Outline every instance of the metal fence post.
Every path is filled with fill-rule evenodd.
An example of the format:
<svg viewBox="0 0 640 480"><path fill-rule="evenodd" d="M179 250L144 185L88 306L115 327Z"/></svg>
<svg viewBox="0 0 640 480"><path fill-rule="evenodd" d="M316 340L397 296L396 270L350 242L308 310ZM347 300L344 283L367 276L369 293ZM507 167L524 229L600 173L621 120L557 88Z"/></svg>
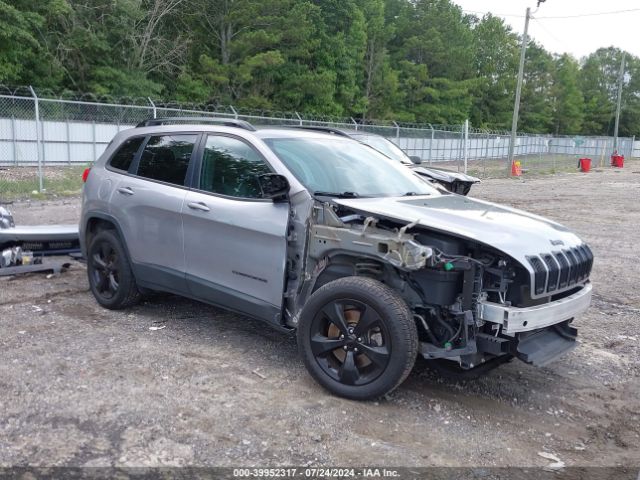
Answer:
<svg viewBox="0 0 640 480"><path fill-rule="evenodd" d="M350 117L350 119L354 125L355 127L356 132L358 129L358 123L352 118L354 117Z"/></svg>
<svg viewBox="0 0 640 480"><path fill-rule="evenodd" d="M93 159L94 163L97 159L97 155L96 136L96 123L94 119L92 122L92 133Z"/></svg>
<svg viewBox="0 0 640 480"><path fill-rule="evenodd" d="M157 117L157 109L155 104L150 97L147 97L152 107L153 117L155 120Z"/></svg>
<svg viewBox="0 0 640 480"><path fill-rule="evenodd" d="M393 122L393 123L396 128L396 144L398 144L399 143L400 129L399 125L394 121Z"/></svg>
<svg viewBox="0 0 640 480"><path fill-rule="evenodd" d="M231 105L229 106L234 115L234 117L237 121L238 117L238 114L234 107Z"/></svg>
<svg viewBox="0 0 640 480"><path fill-rule="evenodd" d="M460 125L461 128L460 135L458 143L458 149L456 157L457 171L460 172L460 160L463 155L464 131L464 123Z"/></svg>
<svg viewBox="0 0 640 480"><path fill-rule="evenodd" d="M303 121L301 117L298 113L297 111L295 112L294 112L299 121L299 126L303 126Z"/></svg>
<svg viewBox="0 0 640 480"><path fill-rule="evenodd" d="M432 151L434 140L434 129L432 125L430 123L429 126L431 130L431 139L429 145L429 164L431 167L432 163Z"/></svg>
<svg viewBox="0 0 640 480"><path fill-rule="evenodd" d="M463 154L464 156L464 172L466 175L468 168L468 151L469 129L469 121L467 118L464 123L464 146L463 144L464 150Z"/></svg>
<svg viewBox="0 0 640 480"><path fill-rule="evenodd" d="M541 138L537 138L536 147L538 151L539 161L539 162L542 166L542 148L541 141L540 143Z"/></svg>
<svg viewBox="0 0 640 480"><path fill-rule="evenodd" d="M71 165L71 147L70 130L69 123L68 119L65 119L66 135L67 156L67 160L69 165Z"/></svg>
<svg viewBox="0 0 640 480"><path fill-rule="evenodd" d="M32 86L29 86L29 89L33 97L34 101L35 124L36 128L36 152L38 168L38 180L39 192L42 193L44 189L43 186L42 156L41 151L41 128L39 108L39 100Z"/></svg>
<svg viewBox="0 0 640 480"><path fill-rule="evenodd" d="M483 176L486 177L486 169L487 161L490 157L489 156L490 149L489 151L489 145L490 135L488 131L487 130L486 137L486 152L484 156L483 155L482 164Z"/></svg>
<svg viewBox="0 0 640 480"><path fill-rule="evenodd" d="M11 118L12 132L12 155L16 166L18 165L17 150L17 143L16 126L15 117L13 114Z"/></svg>

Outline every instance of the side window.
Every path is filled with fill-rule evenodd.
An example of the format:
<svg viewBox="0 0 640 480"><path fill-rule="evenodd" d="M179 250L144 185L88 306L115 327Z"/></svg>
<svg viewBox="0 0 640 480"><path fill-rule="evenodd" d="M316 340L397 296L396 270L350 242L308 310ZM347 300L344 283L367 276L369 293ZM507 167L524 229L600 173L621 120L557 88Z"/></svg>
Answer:
<svg viewBox="0 0 640 480"><path fill-rule="evenodd" d="M125 141L112 157L109 164L111 167L119 170L128 171L130 166L144 139L144 137L138 137L136 138L132 138Z"/></svg>
<svg viewBox="0 0 640 480"><path fill-rule="evenodd" d="M223 136L209 136L204 150L199 188L206 191L241 198L261 198L261 190L257 178L260 174L271 173L271 170L256 150L247 144L237 139Z"/></svg>
<svg viewBox="0 0 640 480"><path fill-rule="evenodd" d="M152 136L147 143L142 153L136 175L152 179L180 185L184 185L187 170L193 149L198 135L188 134L169 134L171 135Z"/></svg>

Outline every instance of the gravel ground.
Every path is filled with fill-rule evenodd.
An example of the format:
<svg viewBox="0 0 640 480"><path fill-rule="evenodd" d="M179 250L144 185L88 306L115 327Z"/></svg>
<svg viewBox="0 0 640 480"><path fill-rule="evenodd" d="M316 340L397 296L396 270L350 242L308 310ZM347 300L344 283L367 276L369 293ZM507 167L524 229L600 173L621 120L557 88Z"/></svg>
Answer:
<svg viewBox="0 0 640 480"><path fill-rule="evenodd" d="M164 294L122 313L99 308L88 290L84 265L77 263L59 277L36 275L0 280L0 466L130 466L347 465L416 466L546 466L551 462L537 453L553 453L569 466L640 466L640 331L640 262L640 162L631 162L621 171L603 170L585 174L563 174L526 180L488 180L473 189L472 195L526 209L567 224L592 246L596 259L592 278L596 291L592 308L577 321L582 345L549 367L537 369L515 360L479 380L466 382L443 381L420 361L407 381L389 397L378 402L355 402L333 397L317 386L305 371L292 338L273 331L258 322L182 298ZM40 203L18 203L10 206L19 224L76 222L79 214L79 199Z"/></svg>

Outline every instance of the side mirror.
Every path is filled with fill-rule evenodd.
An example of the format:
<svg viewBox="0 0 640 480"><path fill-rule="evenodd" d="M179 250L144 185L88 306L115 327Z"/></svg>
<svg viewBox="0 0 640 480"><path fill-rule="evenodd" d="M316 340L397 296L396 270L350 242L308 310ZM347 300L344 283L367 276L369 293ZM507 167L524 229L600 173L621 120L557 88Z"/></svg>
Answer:
<svg viewBox="0 0 640 480"><path fill-rule="evenodd" d="M275 201L280 200L286 200L290 187L288 180L285 176L279 174L269 173L260 175L257 178L262 194L262 198L269 198Z"/></svg>
<svg viewBox="0 0 640 480"><path fill-rule="evenodd" d="M421 164L422 162L422 161L421 157L413 155L408 157L410 158L410 160L415 164Z"/></svg>

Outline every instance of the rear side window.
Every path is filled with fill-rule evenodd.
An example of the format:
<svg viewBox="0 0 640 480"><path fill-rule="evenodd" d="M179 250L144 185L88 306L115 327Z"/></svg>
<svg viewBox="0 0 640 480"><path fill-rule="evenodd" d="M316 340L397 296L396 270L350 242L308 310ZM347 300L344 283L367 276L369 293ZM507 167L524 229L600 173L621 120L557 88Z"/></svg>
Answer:
<svg viewBox="0 0 640 480"><path fill-rule="evenodd" d="M130 166L144 139L144 137L139 137L137 138L131 138L124 142L113 156L109 164L111 167L119 170L128 171Z"/></svg>
<svg viewBox="0 0 640 480"><path fill-rule="evenodd" d="M188 166L195 143L197 139L197 135L189 134L177 134L173 135L152 136L147 143L142 153L139 163L137 175L151 179L170 183L178 185L184 185Z"/></svg>

